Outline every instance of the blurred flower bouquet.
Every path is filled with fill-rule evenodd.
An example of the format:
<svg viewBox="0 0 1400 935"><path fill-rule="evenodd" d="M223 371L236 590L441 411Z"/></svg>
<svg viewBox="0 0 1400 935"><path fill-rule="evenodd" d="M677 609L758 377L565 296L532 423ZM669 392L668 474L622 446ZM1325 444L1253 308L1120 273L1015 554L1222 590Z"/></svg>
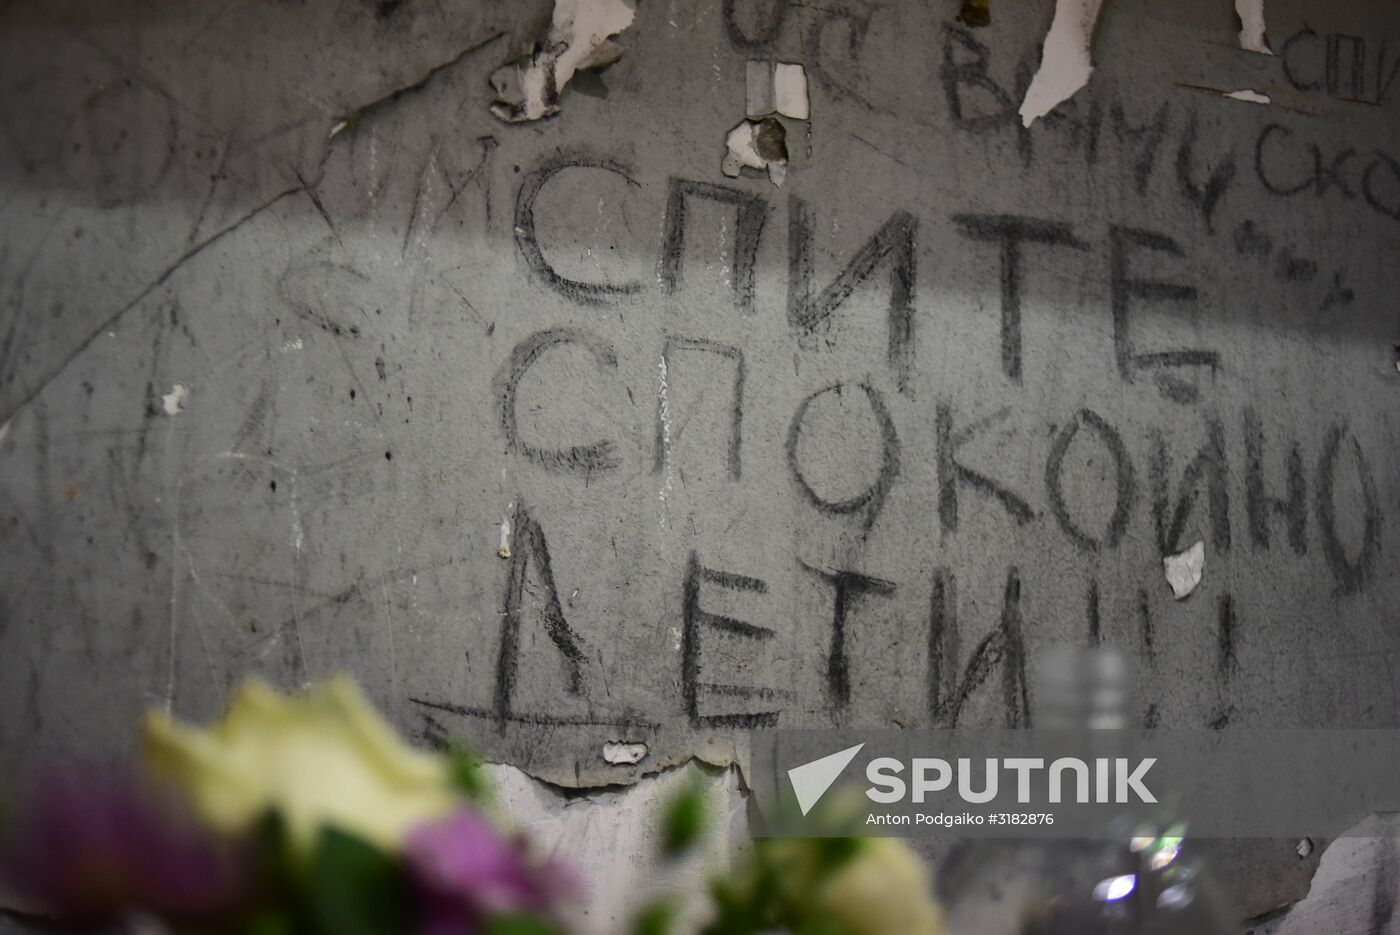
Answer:
<svg viewBox="0 0 1400 935"><path fill-rule="evenodd" d="M412 750L378 717L352 682L334 679L290 699L257 682L243 686L218 722L205 730L185 726L156 711L144 722L140 771L51 771L13 802L0 826L0 896L40 918L81 927L138 922L147 930L218 935L547 935L566 932L568 912L582 901L579 880L561 861L536 854L493 808L479 764L467 755L438 755ZM899 841L838 837L797 841L757 840L731 873L713 881L703 911L683 928L711 935L787 932L793 935L937 935L942 929L925 868ZM702 834L707 820L698 790L675 798L661 818L662 862L683 858ZM669 935L680 930L681 898L670 893L646 905L634 920L635 935Z"/></svg>
<svg viewBox="0 0 1400 935"><path fill-rule="evenodd" d="M290 699L257 682L243 686L219 721L205 731L180 725L161 713L151 713L144 726L139 774L55 772L42 778L10 809L0 859L0 881L13 901L37 915L82 926L144 917L172 931L245 935L532 935L562 931L558 910L576 890L574 878L563 864L531 855L523 838L505 833L483 811L484 786L475 763L465 756L438 756L411 750L380 719L350 680L332 680Z"/></svg>

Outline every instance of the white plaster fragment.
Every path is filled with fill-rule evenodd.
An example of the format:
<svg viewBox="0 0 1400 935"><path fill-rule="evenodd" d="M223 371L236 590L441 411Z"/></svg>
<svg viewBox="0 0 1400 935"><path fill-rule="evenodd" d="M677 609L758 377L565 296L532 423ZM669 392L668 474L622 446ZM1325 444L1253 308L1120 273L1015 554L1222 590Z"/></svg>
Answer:
<svg viewBox="0 0 1400 935"><path fill-rule="evenodd" d="M648 744L640 742L635 743L608 741L603 748L603 759L608 763L614 765L635 765L645 758L649 751Z"/></svg>
<svg viewBox="0 0 1400 935"><path fill-rule="evenodd" d="M727 176L736 178L744 167L767 171L771 180L776 185L781 185L785 177L787 162L787 152L785 144L785 132L781 124L774 118L769 117L759 121L746 119L732 129L726 137L727 152L721 164L721 171Z"/></svg>
<svg viewBox="0 0 1400 935"><path fill-rule="evenodd" d="M1165 576L1172 589L1176 600L1181 600L1191 594L1201 581L1203 571L1205 550L1203 541L1198 541L1185 551L1164 557L1163 562Z"/></svg>
<svg viewBox="0 0 1400 935"><path fill-rule="evenodd" d="M1043 46L1041 64L1028 89L1019 112L1024 126L1029 127L1034 120L1045 115L1062 102L1068 99L1086 84L1093 70L1091 43L1102 0L1057 0L1055 15Z"/></svg>
<svg viewBox="0 0 1400 935"><path fill-rule="evenodd" d="M190 395L188 390L182 383L174 383L171 392L162 396L163 407L166 415L175 416L184 410L184 400Z"/></svg>
<svg viewBox="0 0 1400 935"><path fill-rule="evenodd" d="M746 62L746 113L749 118L755 119L777 114L800 120L810 120L810 101L806 71L801 64L754 60Z"/></svg>
<svg viewBox="0 0 1400 935"><path fill-rule="evenodd" d="M499 68L490 78L497 97L491 108L493 114L506 123L533 121L559 112L559 96L578 69L602 69L616 62L622 55L622 48L609 39L631 26L635 16L635 0L556 0L550 29L532 52Z"/></svg>
<svg viewBox="0 0 1400 935"><path fill-rule="evenodd" d="M509 516L503 516L500 526L500 534L498 552L498 556L503 559L508 559L512 556L511 547L511 535L512 531Z"/></svg>
<svg viewBox="0 0 1400 935"><path fill-rule="evenodd" d="M298 337L284 343L281 350L284 354L293 351L303 349L304 345L302 338Z"/></svg>
<svg viewBox="0 0 1400 935"><path fill-rule="evenodd" d="M794 119L808 120L810 116L810 103L806 73L803 65L778 62L774 67L773 90L776 112Z"/></svg>
<svg viewBox="0 0 1400 935"><path fill-rule="evenodd" d="M733 128L726 137L727 154L721 165L723 174L730 177L739 177L741 167L745 166L758 169L766 169L766 162L757 153L755 142L755 131L756 125L753 121L745 120Z"/></svg>
<svg viewBox="0 0 1400 935"><path fill-rule="evenodd" d="M1235 9L1242 27L1238 37L1240 48L1252 52L1268 55L1274 55L1268 44L1265 32L1264 0L1235 0Z"/></svg>
<svg viewBox="0 0 1400 935"><path fill-rule="evenodd" d="M555 854L569 862L583 880L579 895L564 908L566 930L574 935L613 935L634 930L634 920L641 907L664 895L677 910L674 932L697 932L712 923L709 881L727 870L738 848L748 845L747 802L737 767L716 772L692 763L679 768L664 769L631 785L595 789L586 794L568 796L512 766L485 763L483 769L490 782L503 819L512 827L528 829L531 842L541 854ZM651 856L660 853L662 824L656 818L683 789L700 788L707 814L713 816L694 851L664 862Z"/></svg>
<svg viewBox="0 0 1400 935"><path fill-rule="evenodd" d="M1266 105L1272 103L1268 95L1249 89L1242 89L1230 92L1224 92L1223 96L1235 100L1246 102Z"/></svg>

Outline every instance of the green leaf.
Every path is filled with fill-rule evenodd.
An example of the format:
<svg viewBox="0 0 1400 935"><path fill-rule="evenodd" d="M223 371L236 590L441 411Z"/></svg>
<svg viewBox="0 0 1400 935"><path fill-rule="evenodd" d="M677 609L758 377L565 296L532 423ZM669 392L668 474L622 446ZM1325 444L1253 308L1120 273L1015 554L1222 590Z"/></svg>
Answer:
<svg viewBox="0 0 1400 935"><path fill-rule="evenodd" d="M446 753L452 783L468 800L478 803L485 803L490 799L492 791L488 780L482 768L482 760L466 748L455 748Z"/></svg>
<svg viewBox="0 0 1400 935"><path fill-rule="evenodd" d="M412 908L406 871L399 861L366 841L340 830L327 828L322 830L310 859L306 880L307 911L311 930L322 935L401 935L411 930Z"/></svg>
<svg viewBox="0 0 1400 935"><path fill-rule="evenodd" d="M257 850L261 870L267 879L263 882L279 886L289 883L295 874L295 861L285 818L277 809L268 809L253 823L250 838Z"/></svg>
<svg viewBox="0 0 1400 935"><path fill-rule="evenodd" d="M634 920L632 930L633 935L666 935L671 931L674 920L675 908L669 900L659 899L643 907L637 914Z"/></svg>
<svg viewBox="0 0 1400 935"><path fill-rule="evenodd" d="M289 910L274 908L267 908L253 913L238 923L232 930L240 935L295 935L296 931L295 921Z"/></svg>
<svg viewBox="0 0 1400 935"><path fill-rule="evenodd" d="M495 917L487 921L485 929L485 935L558 935L558 930L551 924L535 917L523 915L507 915Z"/></svg>
<svg viewBox="0 0 1400 935"><path fill-rule="evenodd" d="M695 844L701 836L706 818L703 794L697 786L692 784L686 787L667 804L662 821L662 852L668 857L677 857Z"/></svg>

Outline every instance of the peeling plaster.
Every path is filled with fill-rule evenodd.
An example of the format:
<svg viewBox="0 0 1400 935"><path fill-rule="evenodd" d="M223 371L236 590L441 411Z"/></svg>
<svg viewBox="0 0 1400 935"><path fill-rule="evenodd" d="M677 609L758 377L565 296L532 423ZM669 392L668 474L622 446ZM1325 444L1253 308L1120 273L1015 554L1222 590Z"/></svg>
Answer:
<svg viewBox="0 0 1400 935"><path fill-rule="evenodd" d="M1205 552L1203 541L1198 541L1185 551L1164 557L1163 562L1164 573L1176 600L1181 600L1190 595L1199 584L1202 578Z"/></svg>
<svg viewBox="0 0 1400 935"><path fill-rule="evenodd" d="M630 786L606 786L583 798L563 787L541 781L511 765L487 764L485 770L504 821L529 829L532 841L544 851L565 853L584 878L582 899L567 922L569 931L585 935L607 935L630 930L637 909L666 892L674 899L677 911L675 931L700 931L708 904L706 882L727 868L731 856L747 839L747 796L742 776L733 768L716 769L695 761L686 761L647 775ZM711 820L696 850L676 860L655 860L661 849L659 814L682 789L699 789Z"/></svg>
<svg viewBox="0 0 1400 935"><path fill-rule="evenodd" d="M603 759L608 763L615 765L635 765L647 756L649 749L647 743L637 742L619 742L611 741L604 744L602 752Z"/></svg>
<svg viewBox="0 0 1400 935"><path fill-rule="evenodd" d="M786 144L786 132L781 122L771 116L757 121L746 119L732 129L726 137L727 152L721 164L721 170L727 177L738 177L744 167L766 171L774 185L780 186L785 178L788 155Z"/></svg>
<svg viewBox="0 0 1400 935"><path fill-rule="evenodd" d="M748 117L754 119L766 117L776 113L793 119L810 120L810 101L806 71L802 64L752 60L746 63L746 112Z"/></svg>
<svg viewBox="0 0 1400 935"><path fill-rule="evenodd" d="M172 416L177 415L185 409L184 400L190 395L188 390L182 383L175 383L172 387L171 392L162 396L163 407L166 414Z"/></svg>
<svg viewBox="0 0 1400 935"><path fill-rule="evenodd" d="M1073 95L1086 84L1093 71L1091 48L1092 38L1102 0L1058 0L1053 21L1044 43L1041 64L1029 87L1019 112L1025 128Z"/></svg>
<svg viewBox="0 0 1400 935"><path fill-rule="evenodd" d="M631 0L556 0L550 30L530 53L498 69L489 79L497 97L490 110L499 119L508 123L529 122L559 113L559 96L580 69L601 70L613 65L623 54L623 48L609 38L629 28L635 17L635 3Z"/></svg>
<svg viewBox="0 0 1400 935"><path fill-rule="evenodd" d="M1274 54L1269 46L1265 32L1264 0L1235 0L1235 9L1242 27L1238 35L1240 48L1247 51L1268 55Z"/></svg>
<svg viewBox="0 0 1400 935"><path fill-rule="evenodd" d="M512 530L509 515L503 516L500 525L500 531L499 544L497 552L498 556L503 559L508 559L512 556L511 547L511 538Z"/></svg>
<svg viewBox="0 0 1400 935"><path fill-rule="evenodd" d="M1225 97L1235 100L1246 102L1266 105L1271 103L1271 99L1268 95L1249 89L1243 89L1230 92L1222 92Z"/></svg>

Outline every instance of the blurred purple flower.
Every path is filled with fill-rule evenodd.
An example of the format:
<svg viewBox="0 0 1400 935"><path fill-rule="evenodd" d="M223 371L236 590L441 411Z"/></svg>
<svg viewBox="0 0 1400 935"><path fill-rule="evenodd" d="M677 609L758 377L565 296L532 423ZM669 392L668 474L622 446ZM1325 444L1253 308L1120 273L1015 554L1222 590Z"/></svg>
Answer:
<svg viewBox="0 0 1400 935"><path fill-rule="evenodd" d="M170 920L204 919L234 907L252 882L250 853L219 838L199 823L176 791L154 788L130 773L90 768L46 771L12 805L0 844L0 881L30 909L69 920L89 922L110 919L133 909L143 909Z"/></svg>
<svg viewBox="0 0 1400 935"><path fill-rule="evenodd" d="M578 881L571 868L554 858L543 862L531 861L521 841L502 836L483 816L469 809L460 809L445 818L419 826L406 838L405 851L410 870L425 896L425 921L421 935L460 935L477 931L483 918L501 914L527 914L544 918L552 917L563 901L578 891Z"/></svg>

